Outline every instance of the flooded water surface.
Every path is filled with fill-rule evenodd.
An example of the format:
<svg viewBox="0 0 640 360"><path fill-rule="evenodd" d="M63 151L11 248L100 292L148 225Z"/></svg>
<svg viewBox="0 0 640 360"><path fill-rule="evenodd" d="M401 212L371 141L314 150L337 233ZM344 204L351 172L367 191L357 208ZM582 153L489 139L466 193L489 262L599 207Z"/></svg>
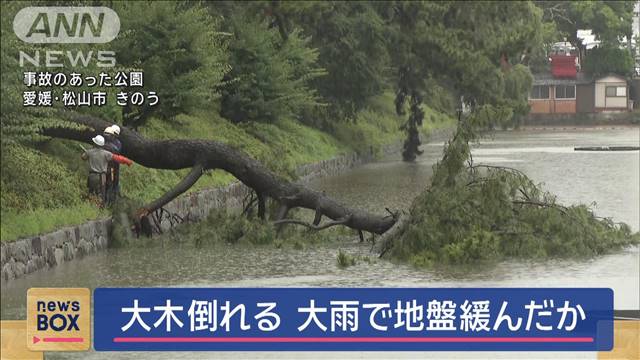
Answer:
<svg viewBox="0 0 640 360"><path fill-rule="evenodd" d="M108 287L112 286L127 287L273 287L294 286L347 287L608 287L614 288L616 309L640 309L640 254L637 246L594 259L531 261L508 260L489 267L460 272L441 270L427 271L376 259L369 246L357 243L355 238L336 243L307 246L301 250L285 247L279 249L272 246L249 247L234 245L218 245L196 248L190 244L177 244L163 240L148 248L113 249L45 271L32 274L20 279L2 283L2 319L20 319L25 317L26 291L29 287ZM640 128L619 129L588 129L564 131L534 131L498 132L473 147L474 163L508 166L520 169L553 193L565 204L592 203L597 215L628 223L636 232L640 229L640 152L574 152L573 146L640 145ZM434 162L442 155L442 142L424 145L425 153L417 163L404 163L395 155L335 177L313 180L310 185L352 206L383 213L385 207L393 209L407 208L415 196L426 187ZM250 353L246 354L182 353L94 353L47 353L48 358L240 358L250 357L273 358L298 358L301 354ZM336 261L338 248L353 254L372 257L373 262L363 262L346 269L337 268ZM436 358L511 358L517 354L457 353L437 353ZM312 358L322 357L387 358L391 354L325 354L302 354ZM517 355L521 358L581 357L594 358L596 354L539 354ZM397 354L392 357L418 357L417 353Z"/></svg>

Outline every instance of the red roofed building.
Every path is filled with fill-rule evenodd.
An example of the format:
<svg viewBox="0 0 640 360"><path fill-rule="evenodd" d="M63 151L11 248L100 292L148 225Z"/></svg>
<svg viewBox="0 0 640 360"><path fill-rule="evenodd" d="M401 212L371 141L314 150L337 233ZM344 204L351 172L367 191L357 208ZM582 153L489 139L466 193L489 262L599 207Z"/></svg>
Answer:
<svg viewBox="0 0 640 360"><path fill-rule="evenodd" d="M577 56L573 55L553 55L550 57L551 61L551 69L552 75L556 78L576 78L577 72Z"/></svg>
<svg viewBox="0 0 640 360"><path fill-rule="evenodd" d="M578 71L580 66L577 54L574 47L567 42L554 44L549 57L551 72L535 74L532 89L529 96L530 114L569 114L602 112L627 111L630 107L629 102L628 87L625 79L617 76L609 76L593 79L582 72Z"/></svg>

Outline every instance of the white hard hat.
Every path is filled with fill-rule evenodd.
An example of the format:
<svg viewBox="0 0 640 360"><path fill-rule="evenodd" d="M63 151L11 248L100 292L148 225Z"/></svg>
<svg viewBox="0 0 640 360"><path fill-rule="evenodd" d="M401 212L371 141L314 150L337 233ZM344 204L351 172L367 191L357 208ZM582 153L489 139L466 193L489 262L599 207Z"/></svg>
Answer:
<svg viewBox="0 0 640 360"><path fill-rule="evenodd" d="M120 128L119 126L114 124L114 125L107 127L104 131L105 134L115 135L119 135L120 133Z"/></svg>
<svg viewBox="0 0 640 360"><path fill-rule="evenodd" d="M105 142L104 136L98 135L91 139L97 145L101 147L104 146Z"/></svg>

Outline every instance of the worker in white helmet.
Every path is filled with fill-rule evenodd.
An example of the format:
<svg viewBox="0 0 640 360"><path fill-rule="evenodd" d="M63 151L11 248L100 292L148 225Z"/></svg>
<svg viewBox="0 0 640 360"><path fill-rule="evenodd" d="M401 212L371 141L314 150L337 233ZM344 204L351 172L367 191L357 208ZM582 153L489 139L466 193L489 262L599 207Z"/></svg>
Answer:
<svg viewBox="0 0 640 360"><path fill-rule="evenodd" d="M110 161L108 165L107 173L106 177L105 196L106 203L109 204L113 203L119 195L120 189L119 177L120 167L118 162ZM122 143L118 138L120 134L120 127L115 124L105 128L104 133L105 143L104 148L108 151L114 154L120 155L122 151Z"/></svg>
<svg viewBox="0 0 640 360"><path fill-rule="evenodd" d="M90 194L97 196L103 205L106 200L106 176L109 162L113 161L121 164L125 164L129 166L133 163L130 159L120 155L112 153L104 149L105 143L105 138L101 135L97 135L91 139L95 147L84 151L81 158L88 161L89 169L87 184Z"/></svg>

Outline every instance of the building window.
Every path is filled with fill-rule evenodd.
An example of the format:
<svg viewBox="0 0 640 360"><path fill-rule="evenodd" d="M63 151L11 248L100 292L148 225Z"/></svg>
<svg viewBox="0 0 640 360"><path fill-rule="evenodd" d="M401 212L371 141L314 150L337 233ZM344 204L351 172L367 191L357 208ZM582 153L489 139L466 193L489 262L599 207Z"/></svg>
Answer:
<svg viewBox="0 0 640 360"><path fill-rule="evenodd" d="M534 85L531 91L530 98L533 99L549 99L549 86L543 85Z"/></svg>
<svg viewBox="0 0 640 360"><path fill-rule="evenodd" d="M575 99L575 85L557 85L555 89L555 98L558 99Z"/></svg>
<svg viewBox="0 0 640 360"><path fill-rule="evenodd" d="M607 86L606 89L606 97L626 97L626 87L624 86Z"/></svg>

